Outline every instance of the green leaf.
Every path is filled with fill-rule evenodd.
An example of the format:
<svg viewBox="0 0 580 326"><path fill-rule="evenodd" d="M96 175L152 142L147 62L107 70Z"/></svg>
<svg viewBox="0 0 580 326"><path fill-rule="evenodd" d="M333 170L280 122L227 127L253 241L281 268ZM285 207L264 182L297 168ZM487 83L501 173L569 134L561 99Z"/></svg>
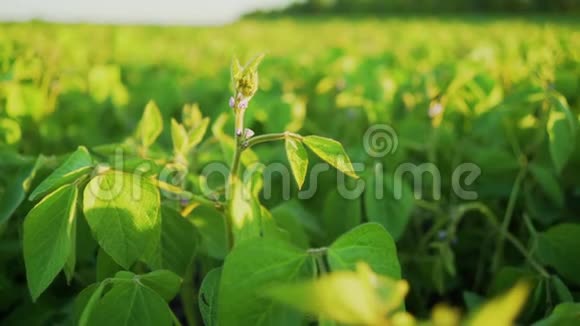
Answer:
<svg viewBox="0 0 580 326"><path fill-rule="evenodd" d="M89 325L142 326L148 325L155 326L172 326L172 321L171 312L163 298L153 290L132 280L122 281L118 281L114 282L113 286L98 302L90 315L90 321Z"/></svg>
<svg viewBox="0 0 580 326"><path fill-rule="evenodd" d="M144 285L152 289L153 290L167 301L171 301L178 293L181 287L182 279L177 275L170 271L166 270L158 270L139 276L139 281Z"/></svg>
<svg viewBox="0 0 580 326"><path fill-rule="evenodd" d="M533 324L533 326L577 326L580 320L580 303L562 303L557 305L550 315L548 317Z"/></svg>
<svg viewBox="0 0 580 326"><path fill-rule="evenodd" d="M95 308L105 289L105 287L110 282L104 281L97 284L93 284L81 292L77 301L78 308L83 310L80 312L78 326L85 326L89 325L91 315Z"/></svg>
<svg viewBox="0 0 580 326"><path fill-rule="evenodd" d="M222 270L222 267L210 270L204 278L200 288L198 301L199 303L199 307L203 320L205 326L216 326L217 324L218 295Z"/></svg>
<svg viewBox="0 0 580 326"><path fill-rule="evenodd" d="M554 275L555 276L551 276L550 281L551 286L553 290L558 301L556 302L571 302L575 301L569 289L559 277Z"/></svg>
<svg viewBox="0 0 580 326"><path fill-rule="evenodd" d="M199 238L193 223L180 215L176 210L168 206L161 206L161 225L160 240L150 244L146 252L143 257L143 261L147 263L151 269L168 269L181 276L185 274L187 268L191 263L198 247Z"/></svg>
<svg viewBox="0 0 580 326"><path fill-rule="evenodd" d="M308 166L308 155L304 147L301 142L291 137L287 137L285 143L286 154L290 164L293 174L299 189L301 189L304 183L307 172Z"/></svg>
<svg viewBox="0 0 580 326"><path fill-rule="evenodd" d="M380 223L385 227L395 240L399 239L405 230L410 219L414 204L413 194L410 188L404 180L396 179L391 175L381 174L382 178L378 178L373 174L368 177L366 181L366 189L364 194L365 212L369 221ZM400 188L397 188L395 182L399 182Z"/></svg>
<svg viewBox="0 0 580 326"><path fill-rule="evenodd" d="M251 60L247 62L243 69L243 72L246 73L251 72L255 72L263 59L265 55L266 54L261 53L252 58Z"/></svg>
<svg viewBox="0 0 580 326"><path fill-rule="evenodd" d="M150 101L146 106L142 117L138 125L137 130L137 137L140 141L143 146L147 148L152 145L161 133L163 129L163 122L161 113L154 101Z"/></svg>
<svg viewBox="0 0 580 326"><path fill-rule="evenodd" d="M267 325L298 325L304 317L263 297L262 290L275 283L289 282L314 275L314 267L312 259L305 250L301 250L281 240L256 238L238 245L227 257L224 264L220 283L218 321L218 325L252 325L256 326Z"/></svg>
<svg viewBox="0 0 580 326"><path fill-rule="evenodd" d="M210 120L206 117L207 118L202 119L200 123L194 129L190 131L188 138L188 148L191 149L198 145L203 139L203 138L207 131L209 124Z"/></svg>
<svg viewBox="0 0 580 326"><path fill-rule="evenodd" d="M358 262L363 261L367 263L376 273L395 279L401 279L401 270L397 255L396 247L393 239L383 227L376 223L365 223L353 229L339 238L329 247L327 252L328 260L331 270L343 270L347 269L354 270Z"/></svg>
<svg viewBox="0 0 580 326"><path fill-rule="evenodd" d="M317 279L285 284L275 285L266 290L266 295L278 301L304 312L316 315L320 318L331 319L345 324L366 325L380 325L385 324L385 316L402 304L409 287L405 281L396 281L374 274L365 263L357 265L357 272L347 271L342 271L324 275Z"/></svg>
<svg viewBox="0 0 580 326"><path fill-rule="evenodd" d="M235 58L232 58L231 67L230 65L231 72L230 70L232 80L234 80L241 72L243 68L240 63L237 57L233 57Z"/></svg>
<svg viewBox="0 0 580 326"><path fill-rule="evenodd" d="M307 136L303 138L303 142L317 155L322 159L340 171L354 178L358 178L350 161L350 159L344 150L343 146L338 142L332 139L313 135L311 136Z"/></svg>
<svg viewBox="0 0 580 326"><path fill-rule="evenodd" d="M179 124L175 119L171 119L171 133L174 151L176 153L180 154L185 155L188 149L188 136L186 131L183 125Z"/></svg>
<svg viewBox="0 0 580 326"><path fill-rule="evenodd" d="M140 176L111 171L91 179L84 191L84 199L83 208L86 219L98 243L118 264L127 269L138 259L142 257L149 245L159 243L161 228L161 221L159 217L160 197L158 189L147 179Z"/></svg>
<svg viewBox="0 0 580 326"><path fill-rule="evenodd" d="M60 188L47 196L34 207L25 218L23 229L23 249L28 285L32 298L35 301L45 289L49 286L60 271L66 264L73 249L74 237L73 227L76 214L76 208L78 193L76 186L68 185Z"/></svg>
<svg viewBox="0 0 580 326"><path fill-rule="evenodd" d="M551 99L553 105L550 111L547 126L546 125L549 138L549 146L552 159L558 173L560 173L568 161L575 148L576 130L577 120L571 112L565 98L558 96Z"/></svg>
<svg viewBox="0 0 580 326"><path fill-rule="evenodd" d="M108 278L112 277L118 272L124 269L118 264L100 247L97 254L96 267L96 277L97 281L102 281Z"/></svg>
<svg viewBox="0 0 580 326"><path fill-rule="evenodd" d="M6 223L24 200L26 196L26 193L29 189L31 181L35 176L38 169L45 163L46 159L44 156L40 155L34 163L26 164L22 164L13 177L9 179L6 185L6 189L10 189L10 191L5 191L3 195L0 198L0 225Z"/></svg>
<svg viewBox="0 0 580 326"><path fill-rule="evenodd" d="M327 234L330 241L332 241L344 233L359 225L362 219L360 198L350 199L344 198L338 191L334 190L334 191L329 192L324 202L322 214L323 227Z"/></svg>
<svg viewBox="0 0 580 326"><path fill-rule="evenodd" d="M73 308L73 325L80 325L81 316L87 307L89 302L91 298L99 287L100 283L95 283L90 285L81 291L77 296L74 301Z"/></svg>
<svg viewBox="0 0 580 326"><path fill-rule="evenodd" d="M81 146L70 155L63 164L62 164L55 170L44 180L40 183L30 195L28 200L34 200L66 184L71 183L83 175L89 173L93 166L92 159L88 151L85 147Z"/></svg>
<svg viewBox="0 0 580 326"><path fill-rule="evenodd" d="M580 224L561 223L538 235L538 256L542 262L555 268L558 273L565 279L577 285L580 285L580 260L572 258L575 257L580 257Z"/></svg>
<svg viewBox="0 0 580 326"><path fill-rule="evenodd" d="M564 195L556 177L550 170L540 165L532 163L528 166L530 171L536 181L540 186L544 192L554 203L560 207L562 207L564 203Z"/></svg>
<svg viewBox="0 0 580 326"><path fill-rule="evenodd" d="M187 268L192 262L198 247L198 236L194 224L187 219L181 216L178 212L171 208L163 205L161 210L162 222L161 241L158 250L160 254L160 261L159 268L163 268L168 269L182 277L185 273Z"/></svg>
<svg viewBox="0 0 580 326"><path fill-rule="evenodd" d="M290 239L294 244L301 248L309 248L309 237L301 220L301 216L303 216L304 208L300 206L299 202L295 200L285 201L272 209L271 213L277 225L279 226L289 233Z"/></svg>
<svg viewBox="0 0 580 326"><path fill-rule="evenodd" d="M223 259L226 255L228 251L224 232L224 216L214 208L201 205L201 206L196 207L188 218L190 219L199 231L201 239L201 246L200 250L209 256L218 259Z"/></svg>

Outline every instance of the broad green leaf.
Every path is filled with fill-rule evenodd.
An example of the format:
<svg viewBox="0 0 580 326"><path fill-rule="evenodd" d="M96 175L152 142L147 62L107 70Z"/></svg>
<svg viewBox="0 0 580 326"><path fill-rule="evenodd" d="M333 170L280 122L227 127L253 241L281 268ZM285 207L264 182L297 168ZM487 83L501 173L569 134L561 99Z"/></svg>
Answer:
<svg viewBox="0 0 580 326"><path fill-rule="evenodd" d="M210 120L206 117L206 118L202 119L200 123L192 130L190 132L188 138L188 147L189 149L193 148L199 144L203 139L203 138L207 131L209 124Z"/></svg>
<svg viewBox="0 0 580 326"><path fill-rule="evenodd" d="M277 326L290 325L299 325L303 319L302 315L267 299L263 295L263 290L275 283L291 282L303 278L311 278L314 274L314 268L312 259L305 250L301 250L281 240L273 239L257 238L238 245L227 257L224 264L220 281L218 320L218 325L252 325L256 326L269 325Z"/></svg>
<svg viewBox="0 0 580 326"><path fill-rule="evenodd" d="M485 304L479 309L474 314L469 320L468 325L473 326L504 325L512 325L526 301L530 289L526 283L519 283L506 293Z"/></svg>
<svg viewBox="0 0 580 326"><path fill-rule="evenodd" d="M118 264L127 269L138 259L142 257L149 245L159 243L161 228L161 223L159 211L160 201L159 191L149 180L138 175L133 175L121 172L110 171L96 177L91 180L84 190L84 199L83 208L86 219L98 243Z"/></svg>
<svg viewBox="0 0 580 326"><path fill-rule="evenodd" d="M211 257L218 259L222 259L227 255L226 241L224 232L225 228L224 223L224 215L215 209L214 208L201 205L201 206L196 207L188 218L190 219L198 230L201 238L201 246L200 251Z"/></svg>
<svg viewBox="0 0 580 326"><path fill-rule="evenodd" d="M573 114L571 113L565 98L559 96L551 99L553 104L550 111L547 126L547 131L549 138L549 146L552 159L558 173L560 173L568 161L575 147L577 121Z"/></svg>
<svg viewBox="0 0 580 326"><path fill-rule="evenodd" d="M98 326L103 325L128 326L143 326L147 325L156 326L172 326L172 321L171 312L164 299L152 289L142 285L135 281L128 280L121 282L114 282L113 286L98 302L90 315L90 325Z"/></svg>
<svg viewBox="0 0 580 326"><path fill-rule="evenodd" d="M540 165L532 163L528 166L530 171L536 181L540 186L542 190L554 203L560 207L562 207L564 203L564 195L556 177L550 170Z"/></svg>
<svg viewBox="0 0 580 326"><path fill-rule="evenodd" d="M185 274L187 268L192 262L198 247L198 235L192 222L181 216L176 210L162 205L161 213L162 221L161 242L158 248L160 253L160 268L168 269L181 276Z"/></svg>
<svg viewBox="0 0 580 326"><path fill-rule="evenodd" d="M309 248L309 237L301 220L301 216L304 210L297 201L286 201L271 210L271 214L277 225L289 233L290 239L294 244L301 248Z"/></svg>
<svg viewBox="0 0 580 326"><path fill-rule="evenodd" d="M557 276L553 275L550 279L550 284L555 294L555 296L557 300L557 302L571 302L575 301L570 291L563 281Z"/></svg>
<svg viewBox="0 0 580 326"><path fill-rule="evenodd" d="M364 195L365 210L367 219L372 222L377 222L384 226L394 239L398 240L405 230L410 219L414 204L414 200L412 191L405 181L399 178L395 178L391 175L381 174L382 178L378 178L374 175L370 175L366 180L366 189Z"/></svg>
<svg viewBox="0 0 580 326"><path fill-rule="evenodd" d="M151 244L142 259L153 269L168 269L181 276L185 274L187 268L191 263L198 247L198 234L193 223L180 215L176 210L168 206L161 206L161 229L159 241Z"/></svg>
<svg viewBox="0 0 580 326"><path fill-rule="evenodd" d="M174 151L176 153L180 154L185 155L188 149L188 136L186 131L183 125L179 124L175 119L171 119L171 133Z"/></svg>
<svg viewBox="0 0 580 326"><path fill-rule="evenodd" d="M293 174L298 186L298 189L301 189L304 183L307 172L308 166L308 155L304 147L301 142L291 137L287 137L285 143L286 154L290 164Z"/></svg>
<svg viewBox="0 0 580 326"><path fill-rule="evenodd" d="M198 302L201 315L206 326L216 326L217 324L218 295L222 270L222 267L210 270L204 278L200 288Z"/></svg>
<svg viewBox="0 0 580 326"><path fill-rule="evenodd" d="M357 266L356 272L350 271L340 271L324 275L315 280L310 280L294 283L275 285L266 290L266 294L276 300L306 313L314 314L321 318L329 319L347 324L364 325L378 325L387 324L386 315L401 305L408 290L408 284L404 281L393 280L374 274L367 264L362 263Z"/></svg>
<svg viewBox="0 0 580 326"><path fill-rule="evenodd" d="M565 279L577 285L580 285L580 260L572 257L580 257L580 224L563 223L554 226L546 231L539 234L538 239L538 249L537 254L542 262L555 268L558 273Z"/></svg>
<svg viewBox="0 0 580 326"><path fill-rule="evenodd" d="M580 303L562 303L557 305L550 315L546 318L539 321L533 324L533 326L577 326L580 321Z"/></svg>
<svg viewBox="0 0 580 326"><path fill-rule="evenodd" d="M303 142L316 154L322 159L340 171L354 178L358 178L350 161L350 159L344 150L343 146L338 142L332 139L313 135L311 136L307 136L303 138Z"/></svg>
<svg viewBox="0 0 580 326"><path fill-rule="evenodd" d="M401 279L401 270L397 255L396 247L392 238L382 226L376 223L367 223L359 226L338 238L328 249L327 253L329 265L333 271L349 269L354 270L357 263L361 261L365 262L377 273L395 279Z"/></svg>
<svg viewBox="0 0 580 326"><path fill-rule="evenodd" d="M152 145L161 133L163 129L163 122L161 113L154 101L150 101L146 106L142 117L138 125L137 130L137 137L140 141L143 146L147 148Z"/></svg>
<svg viewBox="0 0 580 326"><path fill-rule="evenodd" d="M100 283L95 283L90 285L81 291L76 297L74 301L73 308L73 325L80 325L81 316L85 310L91 298L100 285Z"/></svg>
<svg viewBox="0 0 580 326"><path fill-rule="evenodd" d="M344 233L359 225L362 219L361 202L359 198L351 199L344 198L338 191L334 190L334 191L329 192L324 202L322 214L323 227L330 241L334 240Z"/></svg>
<svg viewBox="0 0 580 326"><path fill-rule="evenodd" d="M79 296L78 300L79 301L75 303L80 311L78 326L85 326L89 325L90 319L93 312L106 287L109 283L108 281L104 281L97 284L94 284L85 289Z"/></svg>
<svg viewBox="0 0 580 326"><path fill-rule="evenodd" d="M96 277L97 281L102 281L108 278L112 277L118 272L124 269L118 264L100 247L97 254L96 267Z"/></svg>
<svg viewBox="0 0 580 326"><path fill-rule="evenodd" d="M35 176L38 169L45 163L46 159L44 156L40 155L34 163L22 164L13 177L6 183L6 189L10 190L4 192L3 196L0 196L0 225L7 222L26 197L26 193L29 189L31 181Z"/></svg>
<svg viewBox="0 0 580 326"><path fill-rule="evenodd" d="M73 227L76 214L76 208L78 196L78 190L75 185L68 185L60 188L47 196L34 207L25 218L23 229L23 249L28 285L32 299L35 301L45 289L49 286L60 271L65 266L74 247Z"/></svg>
<svg viewBox="0 0 580 326"><path fill-rule="evenodd" d="M180 277L172 272L167 270L156 270L138 277L139 281L144 285L148 287L153 290L167 301L171 301L178 293L180 289L182 281Z"/></svg>
<svg viewBox="0 0 580 326"><path fill-rule="evenodd" d="M85 147L81 146L70 155L65 161L44 180L40 183L30 195L28 200L35 200L61 186L66 184L71 183L83 175L89 173L93 166L92 159L88 151Z"/></svg>

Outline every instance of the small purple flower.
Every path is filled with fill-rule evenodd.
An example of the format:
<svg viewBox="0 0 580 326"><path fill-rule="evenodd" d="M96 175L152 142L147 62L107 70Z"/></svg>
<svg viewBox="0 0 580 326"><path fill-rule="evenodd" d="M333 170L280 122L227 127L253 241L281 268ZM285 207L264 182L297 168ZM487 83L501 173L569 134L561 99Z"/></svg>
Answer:
<svg viewBox="0 0 580 326"><path fill-rule="evenodd" d="M437 102L432 105L431 106L429 109L429 116L432 118L438 115L443 111L443 107L441 103Z"/></svg>
<svg viewBox="0 0 580 326"><path fill-rule="evenodd" d="M240 100L238 104L238 107L240 110L244 110L248 107L248 103L250 101L246 98L244 98Z"/></svg>
<svg viewBox="0 0 580 326"><path fill-rule="evenodd" d="M230 108L234 108L235 102L235 100L233 96L231 98L230 96L229 103Z"/></svg>
<svg viewBox="0 0 580 326"><path fill-rule="evenodd" d="M248 128L246 128L244 133L244 137L247 139L248 139L254 136L255 134L256 133L252 130Z"/></svg>
<svg viewBox="0 0 580 326"><path fill-rule="evenodd" d="M180 204L183 206L185 206L189 205L190 201L189 199L184 199L186 198L180 200Z"/></svg>

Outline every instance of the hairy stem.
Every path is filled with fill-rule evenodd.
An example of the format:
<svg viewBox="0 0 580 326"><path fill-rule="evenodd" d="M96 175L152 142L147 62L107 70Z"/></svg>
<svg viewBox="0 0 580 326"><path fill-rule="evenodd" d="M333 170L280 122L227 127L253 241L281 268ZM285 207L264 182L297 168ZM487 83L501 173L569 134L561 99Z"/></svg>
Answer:
<svg viewBox="0 0 580 326"><path fill-rule="evenodd" d="M283 140L289 137L294 138L298 140L302 140L302 136L298 134L286 131L282 133L273 133L256 136L250 139L243 144L243 148L249 148L255 145L262 143L275 141L279 140Z"/></svg>
<svg viewBox="0 0 580 326"><path fill-rule="evenodd" d="M226 189L226 212L224 221L225 226L226 242L228 250L232 249L234 245L233 231L232 226L233 225L232 220L233 220L231 208L232 194L233 186L238 176L241 161L241 157L243 150L242 146L244 127L244 114L245 110L241 109L235 109L235 147Z"/></svg>

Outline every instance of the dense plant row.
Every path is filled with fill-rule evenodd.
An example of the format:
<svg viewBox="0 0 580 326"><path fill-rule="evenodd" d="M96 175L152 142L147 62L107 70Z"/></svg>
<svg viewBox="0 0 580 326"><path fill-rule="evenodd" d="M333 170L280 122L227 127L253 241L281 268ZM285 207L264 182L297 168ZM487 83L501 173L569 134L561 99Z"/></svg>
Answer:
<svg viewBox="0 0 580 326"><path fill-rule="evenodd" d="M321 324L407 325L424 319L436 324L457 324L463 315L471 324L509 324L517 315L522 323L559 324L577 319L578 307L580 228L577 215L580 153L576 137L579 114L579 40L573 26L550 23L544 27L524 22L391 22L265 23L246 22L222 28L208 29L34 25L4 25L1 38L0 139L0 251L0 308L4 323L142 324L262 325L297 325L316 320ZM456 192L453 176L458 166L466 162L476 164L482 175L464 184L478 196L467 199ZM257 69L261 56L242 67L236 62L225 68L230 46L241 52L270 48L269 59L260 65L259 91ZM440 190L434 178L406 179L396 188L398 167L411 163L420 171L428 161L440 174ZM378 125L393 129L390 150L370 149L364 134ZM309 39L296 36L281 44L276 36L290 31L308 33ZM282 161L294 177L287 190L284 174L276 173ZM355 189L363 181L365 190L347 199L339 188ZM331 39L323 36L330 32L343 36ZM408 36L401 39L398 30L408 30Z"/></svg>

